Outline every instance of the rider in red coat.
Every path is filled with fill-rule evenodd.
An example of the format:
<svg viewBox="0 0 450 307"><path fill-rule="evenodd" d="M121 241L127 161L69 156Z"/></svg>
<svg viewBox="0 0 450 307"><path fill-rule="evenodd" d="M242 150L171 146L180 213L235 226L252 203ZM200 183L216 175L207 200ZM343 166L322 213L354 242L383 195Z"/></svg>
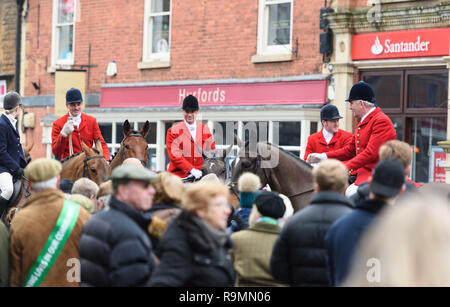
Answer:
<svg viewBox="0 0 450 307"><path fill-rule="evenodd" d="M336 106L329 104L322 107L320 115L323 128L320 131L309 136L305 152L304 159L309 162L307 159L310 153L321 153L333 151L344 147L350 142L353 135L345 130L339 129L339 119L343 118L339 114L339 112Z"/></svg>
<svg viewBox="0 0 450 307"><path fill-rule="evenodd" d="M197 98L189 94L183 101L183 114L184 120L177 123L168 130L166 138L166 144L168 153L170 160L168 171L183 178L191 175L197 179L201 178L202 174L201 169L203 165L203 160L201 151L207 152L215 148L215 144L213 140L212 135L208 127L200 123L195 120L198 114L199 107Z"/></svg>
<svg viewBox="0 0 450 307"><path fill-rule="evenodd" d="M338 150L326 153L315 153L310 155L311 162L316 162L326 158L333 159L343 160L350 173L357 176L354 184L357 186L368 180L371 175L372 171L379 160L379 148L387 141L396 139L396 133L391 120L375 104L375 99L373 91L369 84L361 81L355 84L351 89L349 98L346 100L350 102L350 108L354 115L359 121L352 139L348 145Z"/></svg>
<svg viewBox="0 0 450 307"><path fill-rule="evenodd" d="M68 137L71 133L73 149L73 153L77 153L82 151L81 140L88 146L92 148L93 145L98 138L100 138L104 157L109 162L110 158L109 150L106 143L103 138L95 117L85 114L81 112L82 97L81 93L78 89L72 88L66 92L66 105L69 111L68 113L54 122L52 128L52 151L54 155L62 160L70 155L69 150L69 139Z"/></svg>

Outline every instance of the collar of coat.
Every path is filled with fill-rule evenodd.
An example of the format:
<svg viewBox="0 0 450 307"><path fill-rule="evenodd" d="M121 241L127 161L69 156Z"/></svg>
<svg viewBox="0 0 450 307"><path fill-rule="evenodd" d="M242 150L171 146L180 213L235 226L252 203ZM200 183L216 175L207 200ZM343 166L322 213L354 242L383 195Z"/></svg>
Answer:
<svg viewBox="0 0 450 307"><path fill-rule="evenodd" d="M378 107L376 107L375 110L374 110L369 114L367 116L364 120L357 125L358 126L362 126L368 124L372 118L379 114L381 111L382 110Z"/></svg>
<svg viewBox="0 0 450 307"><path fill-rule="evenodd" d="M110 208L117 210L126 215L136 222L140 227L146 231L147 231L149 225L151 221L151 219L142 212L139 211L131 207L130 206L114 197L112 197L111 200L110 204Z"/></svg>
<svg viewBox="0 0 450 307"><path fill-rule="evenodd" d="M9 125L11 127L15 134L19 136L18 132L15 126L13 126L10 120L6 114L2 114L2 116L7 125Z"/></svg>
<svg viewBox="0 0 450 307"><path fill-rule="evenodd" d="M198 252L211 253L217 248L213 238L209 231L202 224L197 221L195 216L183 209L178 218L174 220L178 225L182 229L186 232L187 238L190 244L193 248L193 250L197 250ZM224 249L228 249L232 247L232 243L228 235L224 245Z"/></svg>
<svg viewBox="0 0 450 307"><path fill-rule="evenodd" d="M277 234L280 232L280 228L279 225L276 225L263 222L256 222L249 227L248 230L262 232L272 233Z"/></svg>
<svg viewBox="0 0 450 307"><path fill-rule="evenodd" d="M176 133L180 133L180 130L183 130L183 134L184 134L189 137L189 138L193 143L194 141L194 139L193 139L188 127L187 126L184 120L180 122L179 122L172 128L175 132ZM195 123L196 125L196 133L195 142L201 144L202 138L203 128L202 124L196 121Z"/></svg>
<svg viewBox="0 0 450 307"><path fill-rule="evenodd" d="M330 204L348 206L346 207L354 208L355 206L353 202L342 194L332 191L322 191L313 195L312 199L311 200L311 205L325 205Z"/></svg>
<svg viewBox="0 0 450 307"><path fill-rule="evenodd" d="M330 145L336 142L339 137L340 137L341 133L341 129L337 129L339 130L335 133L334 133L332 138L331 138L329 143L327 143L324 136L323 135L323 129L325 128L322 128L321 131L317 132L319 133L319 142L324 145Z"/></svg>
<svg viewBox="0 0 450 307"><path fill-rule="evenodd" d="M388 204L382 201L375 199L369 199L359 202L356 208L373 214L378 214L381 210L387 206L388 206Z"/></svg>
<svg viewBox="0 0 450 307"><path fill-rule="evenodd" d="M27 198L25 202L22 207L22 209L29 206L36 205L41 205L45 206L48 203L52 203L56 201L61 200L62 204L65 198L64 194L61 190L57 189L47 189L39 192L32 192L31 196Z"/></svg>

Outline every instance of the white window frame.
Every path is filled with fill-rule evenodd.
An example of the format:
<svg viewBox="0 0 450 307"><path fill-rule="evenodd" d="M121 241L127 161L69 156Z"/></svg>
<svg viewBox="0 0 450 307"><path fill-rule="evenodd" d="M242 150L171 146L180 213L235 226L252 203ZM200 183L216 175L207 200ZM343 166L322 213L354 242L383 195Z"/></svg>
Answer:
<svg viewBox="0 0 450 307"><path fill-rule="evenodd" d="M155 13L151 13L151 0L145 0L144 17L144 28L143 49L142 62L163 61L169 61L170 59L171 40L172 20L172 0L170 0L170 12ZM151 18L159 16L166 16L169 15L169 51L166 53L152 53L152 32L149 27L151 23Z"/></svg>
<svg viewBox="0 0 450 307"><path fill-rule="evenodd" d="M77 19L78 1L74 0L74 17L72 23L58 24L59 0L53 0L53 12L52 35L52 66L65 65L73 65L75 57L75 31L76 29L75 24ZM58 57L59 42L58 27L67 25L73 25L72 49L72 55L73 55L71 60L59 60Z"/></svg>
<svg viewBox="0 0 450 307"><path fill-rule="evenodd" d="M262 55L266 54L270 55L275 54L292 54L292 42L293 22L294 0L259 0L258 11L258 35L257 50L257 54ZM290 30L290 44L271 46L267 44L268 33L269 5L277 4L281 4L284 3L291 3Z"/></svg>

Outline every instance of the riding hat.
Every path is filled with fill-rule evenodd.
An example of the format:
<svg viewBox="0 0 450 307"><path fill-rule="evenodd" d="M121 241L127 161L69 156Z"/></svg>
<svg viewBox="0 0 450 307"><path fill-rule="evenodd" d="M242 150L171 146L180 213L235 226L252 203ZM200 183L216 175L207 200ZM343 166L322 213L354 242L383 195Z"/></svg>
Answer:
<svg viewBox="0 0 450 307"><path fill-rule="evenodd" d="M183 102L182 109L187 112L194 112L199 110L199 106L198 101L196 97L192 95L188 95L188 96L184 98Z"/></svg>
<svg viewBox="0 0 450 307"><path fill-rule="evenodd" d="M3 108L6 110L11 110L18 106L22 104L22 101L20 96L17 92L11 91L12 92L8 92L4 97L3 102Z"/></svg>
<svg viewBox="0 0 450 307"><path fill-rule="evenodd" d="M372 87L367 83L363 81L360 81L353 85L350 91L350 96L345 100L349 102L356 100L361 100L373 103L377 102L376 101Z"/></svg>
<svg viewBox="0 0 450 307"><path fill-rule="evenodd" d="M44 158L40 158L33 161L28 164L24 170L24 175L29 181L34 183L46 181L51 179L55 177L60 174L62 168L62 164L56 160Z"/></svg>
<svg viewBox="0 0 450 307"><path fill-rule="evenodd" d="M336 106L330 104L326 104L328 105L323 106L320 113L320 117L321 121L324 120L332 120L344 118L341 116L340 116L339 112Z"/></svg>
<svg viewBox="0 0 450 307"><path fill-rule="evenodd" d="M70 88L66 93L66 104L76 103L80 103L83 102L81 91L75 88Z"/></svg>

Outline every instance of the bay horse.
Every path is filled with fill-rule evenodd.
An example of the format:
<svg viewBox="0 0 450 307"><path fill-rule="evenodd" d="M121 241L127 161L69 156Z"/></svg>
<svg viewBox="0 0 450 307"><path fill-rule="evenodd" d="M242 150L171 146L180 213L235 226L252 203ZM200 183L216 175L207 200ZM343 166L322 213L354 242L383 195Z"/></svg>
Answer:
<svg viewBox="0 0 450 307"><path fill-rule="evenodd" d="M129 122L126 119L123 125L124 138L121 142L119 150L113 158L110 164L111 171L116 167L122 164L125 159L130 158L136 158L141 161L144 166L147 166L147 152L148 144L146 140L149 130L150 126L150 122L146 121L143 127L138 131L132 130Z"/></svg>
<svg viewBox="0 0 450 307"><path fill-rule="evenodd" d="M96 139L95 147L90 148L81 140L82 151L61 161L62 165L62 169L60 175L60 179L68 178L73 182L82 177L86 177L94 181L99 185L105 181L110 174L110 167L103 155L103 150L101 144L100 139Z"/></svg>
<svg viewBox="0 0 450 307"><path fill-rule="evenodd" d="M244 143L241 141L237 143L240 147L237 158L232 163L232 175L231 190L236 196L238 195L237 186L239 176L245 172L252 172L259 176L261 181L262 186L269 185L272 191L276 191L287 196L290 200L295 211L300 210L308 205L314 192L312 173L312 166L291 153L270 143L260 142L256 143L252 146L248 141Z"/></svg>

